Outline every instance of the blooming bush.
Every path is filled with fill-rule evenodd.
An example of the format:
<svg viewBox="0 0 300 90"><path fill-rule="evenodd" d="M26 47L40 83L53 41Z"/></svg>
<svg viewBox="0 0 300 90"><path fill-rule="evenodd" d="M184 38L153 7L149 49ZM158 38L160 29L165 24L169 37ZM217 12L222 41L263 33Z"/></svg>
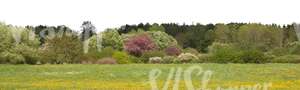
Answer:
<svg viewBox="0 0 300 90"><path fill-rule="evenodd" d="M121 36L117 31L118 30L112 29L107 29L107 30L103 32L98 34L99 35L94 35L94 36L90 38L90 42L89 44L92 49L99 48L101 49L101 47L107 47L111 47L116 50L122 50L123 48L123 40ZM100 45L101 43L101 46Z"/></svg>
<svg viewBox="0 0 300 90"><path fill-rule="evenodd" d="M173 56L177 56L181 53L181 49L175 46L172 46L167 48L166 47L165 51L167 55Z"/></svg>
<svg viewBox="0 0 300 90"><path fill-rule="evenodd" d="M0 23L0 60L1 58L0 63L22 64L24 63L29 64L36 64L38 55L38 50L40 43L38 39L30 29L27 29L22 27L18 27L6 25L2 23Z"/></svg>
<svg viewBox="0 0 300 90"><path fill-rule="evenodd" d="M177 43L176 39L164 32L158 31L149 31L151 32L147 32L145 33L149 34L155 44L157 45L158 49L162 50L168 47L168 46L177 45Z"/></svg>
<svg viewBox="0 0 300 90"><path fill-rule="evenodd" d="M183 52L186 53L199 54L199 53L196 49L192 48L185 48Z"/></svg>
<svg viewBox="0 0 300 90"><path fill-rule="evenodd" d="M153 64L157 63L161 63L163 59L160 57L152 57L150 58L149 59L149 63L155 63Z"/></svg>
<svg viewBox="0 0 300 90"><path fill-rule="evenodd" d="M125 41L125 50L131 54L135 56L141 56L144 52L148 51L153 50L157 47L156 46L149 36L146 34L141 34L134 36Z"/></svg>
<svg viewBox="0 0 300 90"><path fill-rule="evenodd" d="M190 53L183 53L179 55L178 58L179 62L183 63L187 63L193 60L197 60L199 58L195 55Z"/></svg>
<svg viewBox="0 0 300 90"><path fill-rule="evenodd" d="M148 63L149 62L149 58L154 57L161 57L166 56L164 52L163 51L154 50L150 51L144 52L140 58L144 63Z"/></svg>

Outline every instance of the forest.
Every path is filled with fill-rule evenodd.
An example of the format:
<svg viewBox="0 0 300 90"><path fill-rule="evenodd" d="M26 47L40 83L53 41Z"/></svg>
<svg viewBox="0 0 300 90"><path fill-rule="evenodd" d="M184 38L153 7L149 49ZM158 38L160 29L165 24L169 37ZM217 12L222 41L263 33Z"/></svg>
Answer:
<svg viewBox="0 0 300 90"><path fill-rule="evenodd" d="M68 27L63 25L59 26L45 26L47 25L21 27L0 23L0 63L3 64L84 64L134 64L132 63L171 64L198 63L255 63L259 64L270 63L300 63L300 43L298 40L296 30L296 24L284 25L253 23L229 23L225 24L221 23L213 24L201 24L199 23L190 25L173 23L152 24L148 23L143 23L131 25L126 24L120 27L114 28L109 28L101 32L96 32L96 27L89 21L82 22L81 31L72 30Z"/></svg>

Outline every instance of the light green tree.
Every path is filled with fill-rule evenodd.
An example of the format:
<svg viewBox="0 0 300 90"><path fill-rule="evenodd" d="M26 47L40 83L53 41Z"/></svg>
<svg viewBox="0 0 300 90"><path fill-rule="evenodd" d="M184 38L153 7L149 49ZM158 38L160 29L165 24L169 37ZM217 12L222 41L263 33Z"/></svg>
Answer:
<svg viewBox="0 0 300 90"><path fill-rule="evenodd" d="M40 45L39 39L35 36L33 31L22 27L9 26L2 23L0 23L0 40L1 38L0 45L0 59L1 59L0 63L7 63L18 64L23 63L32 64L36 64L38 56L39 56L38 53L39 43Z"/></svg>
<svg viewBox="0 0 300 90"><path fill-rule="evenodd" d="M276 47L280 47L284 44L282 44L283 34L281 29L280 31L280 28L272 26L263 25L259 24L248 24L241 27L240 28L238 32L237 41L237 45L241 46L243 48L253 48L258 49L264 51L266 51L272 49Z"/></svg>
<svg viewBox="0 0 300 90"><path fill-rule="evenodd" d="M158 31L148 31L150 32L145 32L149 34L154 42L159 48L160 49L164 49L170 46L177 46L177 42L176 39L164 32Z"/></svg>
<svg viewBox="0 0 300 90"><path fill-rule="evenodd" d="M149 29L149 31L158 31L165 32L165 28L164 27L159 25L155 23L155 24L152 25Z"/></svg>
<svg viewBox="0 0 300 90"><path fill-rule="evenodd" d="M216 27L215 34L215 38L216 42L225 43L230 43L234 42L236 35L236 30L230 30L230 27L229 29L228 25L221 24L217 24Z"/></svg>
<svg viewBox="0 0 300 90"><path fill-rule="evenodd" d="M122 50L123 48L123 40L121 36L116 29L109 29L105 30L105 31L98 34L98 38L95 34L90 40L90 44L91 48L95 48L108 47L112 47L114 49L118 50ZM101 47L99 47L97 46L101 45Z"/></svg>

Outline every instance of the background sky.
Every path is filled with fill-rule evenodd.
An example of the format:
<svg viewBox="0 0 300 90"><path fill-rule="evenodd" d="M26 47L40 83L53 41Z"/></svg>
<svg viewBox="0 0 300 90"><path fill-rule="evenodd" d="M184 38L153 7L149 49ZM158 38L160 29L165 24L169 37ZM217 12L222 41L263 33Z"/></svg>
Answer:
<svg viewBox="0 0 300 90"><path fill-rule="evenodd" d="M182 23L191 24L199 22L203 24L212 23L246 22L252 22L269 24L273 23L282 24L290 24L294 22L300 22L300 5L299 0L0 0L0 21L9 24L21 26L30 25L66 25L76 30L80 30L80 27L83 21L89 20L95 25L98 31L102 31L106 28L111 28L118 27L125 24L137 24L141 22L147 22L151 23L155 22L160 23L167 23L172 22L182 24Z"/></svg>

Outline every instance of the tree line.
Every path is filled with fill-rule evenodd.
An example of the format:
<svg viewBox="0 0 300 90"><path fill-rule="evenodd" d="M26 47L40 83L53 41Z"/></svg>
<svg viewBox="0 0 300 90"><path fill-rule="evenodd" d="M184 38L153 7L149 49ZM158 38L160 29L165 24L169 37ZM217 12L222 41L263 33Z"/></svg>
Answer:
<svg viewBox="0 0 300 90"><path fill-rule="evenodd" d="M89 21L84 21L81 27L81 31L76 31L71 29L66 26L34 26L18 27L1 23L0 26L0 32L2 41L0 41L0 63L7 64L44 64L48 63L53 64L74 63L93 64L117 64L140 63L219 63L300 63L300 46L295 28L296 24L284 25L271 24L249 23L232 23L224 24L220 23L214 24L201 24L199 23L191 25L171 23L154 24L144 23L132 25L127 24L117 28L109 28L101 32L95 32L96 27ZM84 51L88 48L88 52Z"/></svg>

